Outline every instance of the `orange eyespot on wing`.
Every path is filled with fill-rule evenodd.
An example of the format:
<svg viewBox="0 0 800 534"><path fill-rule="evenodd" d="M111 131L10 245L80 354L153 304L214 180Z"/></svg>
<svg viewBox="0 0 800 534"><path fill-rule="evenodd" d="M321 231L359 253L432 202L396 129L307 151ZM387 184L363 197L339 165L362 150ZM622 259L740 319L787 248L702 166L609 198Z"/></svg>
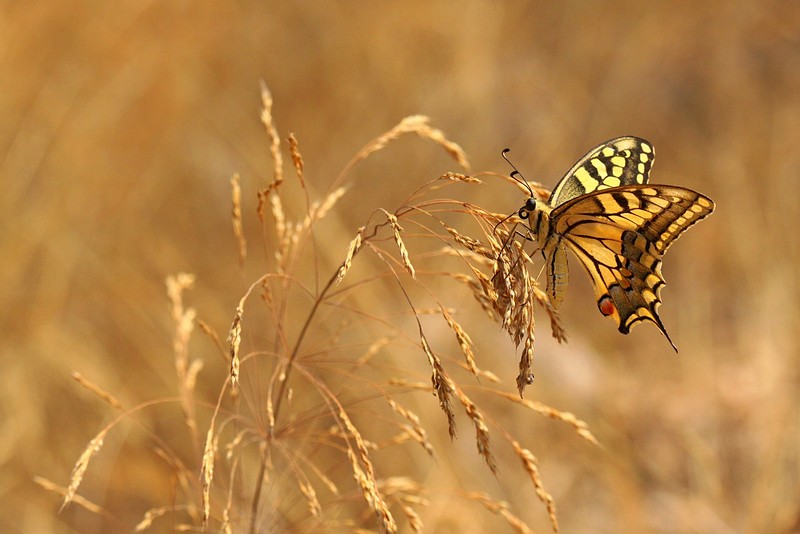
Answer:
<svg viewBox="0 0 800 534"><path fill-rule="evenodd" d="M605 316L609 316L613 314L616 310L613 302L610 296L606 295L601 298L598 302L598 307L601 313Z"/></svg>

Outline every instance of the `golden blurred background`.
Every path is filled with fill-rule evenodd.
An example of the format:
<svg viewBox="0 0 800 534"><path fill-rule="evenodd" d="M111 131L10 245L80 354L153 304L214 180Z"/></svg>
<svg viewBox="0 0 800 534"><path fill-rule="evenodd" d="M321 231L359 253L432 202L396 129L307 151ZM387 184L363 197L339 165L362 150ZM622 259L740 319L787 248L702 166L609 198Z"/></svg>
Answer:
<svg viewBox="0 0 800 534"><path fill-rule="evenodd" d="M571 342L560 347L539 328L535 381L525 395L583 418L603 447L592 446L561 425L521 411L514 424L539 458L542 481L556 500L562 532L800 532L800 253L796 227L800 221L800 3L776 1L582 2L578 1L346 2L4 2L0 14L0 254L0 362L1 531L6 532L110 532L113 524L73 506L59 514L60 496L33 483L36 475L66 486L75 462L89 441L115 414L69 377L76 370L130 405L174 394L176 381L165 277L182 270L197 274L197 285L185 297L202 319L225 335L242 291L260 275L257 263L240 270L230 220L230 176L241 172L248 240L258 242L254 194L272 178L267 138L260 120L260 80L268 84L275 102L274 117L283 137L291 130L299 140L311 192L323 193L360 147L410 114L424 114L468 153L474 171L509 172L499 153L506 146L527 178L551 187L582 153L606 139L627 133L654 143L658 156L650 181L691 187L715 199L717 212L688 233L667 255L661 316L681 353L676 357L652 324L623 337L597 312L588 280L575 265L563 315ZM374 207L393 207L421 184L457 167L440 148L411 136L381 151L355 171L359 186L330 217L347 230L331 248L329 269L335 269L356 229ZM88 471L81 491L119 514L120 523L131 529L147 509L170 500L154 461L143 459L150 447L133 424L112 434ZM517 473L486 474L467 425L451 446L436 400L428 397L440 459L427 468L475 478L539 532L550 530L546 512L522 476L518 491L507 490ZM518 353L509 341L497 345L498 325L484 322L486 333L472 331L480 364L493 369L514 394ZM464 525L430 517L461 513L477 533L503 524L487 513L440 507L429 510L430 531L463 531ZM520 193L499 180L470 199L493 211L510 213L523 203ZM199 336L191 345L209 377L225 376L227 364ZM150 424L168 433L181 414L176 410ZM452 464L449 449L465 449Z"/></svg>

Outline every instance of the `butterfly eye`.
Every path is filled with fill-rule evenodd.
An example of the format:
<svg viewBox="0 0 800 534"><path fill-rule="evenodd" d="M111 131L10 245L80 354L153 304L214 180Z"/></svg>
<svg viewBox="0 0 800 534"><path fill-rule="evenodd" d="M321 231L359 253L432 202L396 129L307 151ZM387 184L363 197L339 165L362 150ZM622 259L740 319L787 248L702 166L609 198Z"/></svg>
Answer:
<svg viewBox="0 0 800 534"><path fill-rule="evenodd" d="M518 216L522 219L528 219L532 212L536 211L537 207L537 201L531 196L526 202L524 206L518 211Z"/></svg>

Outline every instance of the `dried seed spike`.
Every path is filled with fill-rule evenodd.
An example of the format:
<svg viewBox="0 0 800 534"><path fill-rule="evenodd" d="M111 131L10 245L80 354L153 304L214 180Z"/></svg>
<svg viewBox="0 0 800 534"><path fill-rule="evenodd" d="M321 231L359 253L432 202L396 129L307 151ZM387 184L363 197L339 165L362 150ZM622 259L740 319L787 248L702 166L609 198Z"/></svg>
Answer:
<svg viewBox="0 0 800 534"><path fill-rule="evenodd" d="M241 204L241 198L240 175L235 172L231 179L232 197L232 220L234 235L237 241L238 245L239 258L240 266L243 266L245 261L247 248L243 230Z"/></svg>
<svg viewBox="0 0 800 534"><path fill-rule="evenodd" d="M434 450L432 445L427 438L427 432L421 424L418 416L410 410L398 404L390 397L389 403L393 410L408 421L411 425L406 425L406 429L409 436L421 445L432 458L434 455Z"/></svg>
<svg viewBox="0 0 800 534"><path fill-rule="evenodd" d="M73 372L72 377L81 385L85 388L90 391L109 404L114 408L118 410L123 410L122 404L111 394L88 380L79 373L77 372Z"/></svg>
<svg viewBox="0 0 800 534"><path fill-rule="evenodd" d="M298 480L299 487L301 491L306 498L310 514L314 517L318 517L321 515L322 511L321 505L318 499L315 491L312 485L306 480Z"/></svg>
<svg viewBox="0 0 800 534"><path fill-rule="evenodd" d="M378 488L374 473L373 466L369 458L367 447L360 433L345 411L340 407L338 417L356 443L357 456L351 445L347 447L347 452L355 478L361 488L364 498L376 514L380 525L384 531L393 533L397 531L397 525L385 501Z"/></svg>
<svg viewBox="0 0 800 534"><path fill-rule="evenodd" d="M432 127L428 124L427 119L415 127L414 132L421 136L432 140L441 146L464 168L469 170L470 166L464 151L458 144L447 139L441 130ZM411 120L413 117L409 117Z"/></svg>
<svg viewBox="0 0 800 534"><path fill-rule="evenodd" d="M240 362L239 357L239 353L241 341L241 323L243 315L243 300L237 305L235 317L229 332L230 348L229 354L231 359L230 370L231 383L234 388L237 386L239 375Z"/></svg>
<svg viewBox="0 0 800 534"><path fill-rule="evenodd" d="M522 520L510 511L510 507L507 502L493 500L488 494L481 492L472 492L465 495L470 499L477 501L484 506L487 510L504 518L517 533L524 534L532 534L533 532Z"/></svg>
<svg viewBox="0 0 800 534"><path fill-rule="evenodd" d="M412 278L416 278L415 273L415 269L410 260L408 252L400 233L403 229L399 224L397 217L393 214L385 210L381 209L388 219L393 230L394 238L399 250L403 265L406 269Z"/></svg>
<svg viewBox="0 0 800 534"><path fill-rule="evenodd" d="M287 234L287 224L285 215L283 210L282 201L276 191L269 191L267 196L275 223L276 234L278 241L278 246L275 255L278 265L282 268L283 264L283 260L286 256L288 251Z"/></svg>
<svg viewBox="0 0 800 534"><path fill-rule="evenodd" d="M272 114L273 99L271 93L266 85L262 80L261 85L262 108L261 119L266 129L270 142L270 152L273 163L273 182L269 185L269 190L277 189L284 181L283 172L283 162L280 147L280 140L274 122Z"/></svg>
<svg viewBox="0 0 800 534"><path fill-rule="evenodd" d="M345 259L338 271L335 284L339 284L351 267L353 258L360 249L362 242L362 234L365 228L363 225L358 230L356 237L350 242Z"/></svg>
<svg viewBox="0 0 800 534"><path fill-rule="evenodd" d="M203 524L207 526L210 515L210 490L213 479L214 471L214 465L218 443L217 438L214 437L214 428L212 424L208 431L204 448L201 469L203 491L202 495L203 509Z"/></svg>
<svg viewBox="0 0 800 534"><path fill-rule="evenodd" d="M60 508L61 512L72 501L82 480L84 474L92 457L97 454L102 447L104 439L108 431L107 428L100 431L90 442L84 450L73 469L70 479L70 483L67 487L63 502Z"/></svg>
<svg viewBox="0 0 800 534"><path fill-rule="evenodd" d="M529 322L529 326L526 330L526 334L525 341L519 364L519 374L516 380L520 396L522 398L525 387L533 383L534 376L531 370L533 361L534 341L533 322L531 314L531 319Z"/></svg>
<svg viewBox="0 0 800 534"><path fill-rule="evenodd" d="M538 468L538 462L535 456L529 450L522 447L516 440L512 440L511 443L517 455L521 460L524 468L529 475L533 484L538 498L546 505L554 532L559 531L555 502L551 495L545 490L541 480Z"/></svg>
<svg viewBox="0 0 800 534"><path fill-rule="evenodd" d="M476 443L479 453L493 473L497 475L497 466L493 455L491 452L489 431L484 419L477 407L460 388L455 391L468 416L473 422L476 432Z"/></svg>
<svg viewBox="0 0 800 534"><path fill-rule="evenodd" d="M472 342L469 336L457 322L452 317L444 307L441 307L441 312L446 321L455 334L458 343L463 353L469 370L473 375L477 376L479 371L475 362L474 354L471 347Z"/></svg>
<svg viewBox="0 0 800 534"><path fill-rule="evenodd" d="M339 187L331 192L326 198L321 201L315 201L310 206L307 214L303 221L296 230L295 236L309 229L313 223L322 219L326 216L339 200L347 191L347 187Z"/></svg>
<svg viewBox="0 0 800 534"><path fill-rule="evenodd" d="M303 189L306 189L303 172L304 168L304 162L298 147L298 142L293 133L290 133L288 139L289 147L292 160L298 178Z"/></svg>
<svg viewBox="0 0 800 534"><path fill-rule="evenodd" d="M450 396L455 389L441 364L440 360L432 351L425 336L420 331L421 337L421 345L428 358L429 364L432 370L431 381L433 386L434 392L438 399L441 408L444 412L448 421L448 429L451 439L456 438L456 428L455 417L451 405Z"/></svg>
<svg viewBox="0 0 800 534"><path fill-rule="evenodd" d="M145 513L142 520L134 527L134 532L142 532L150 528L154 520L164 516L172 512L176 512L174 506L163 506L149 509Z"/></svg>
<svg viewBox="0 0 800 534"><path fill-rule="evenodd" d="M447 172L438 179L445 180L456 182L462 182L474 184L483 184L482 180L481 180L476 177L460 173L452 172Z"/></svg>

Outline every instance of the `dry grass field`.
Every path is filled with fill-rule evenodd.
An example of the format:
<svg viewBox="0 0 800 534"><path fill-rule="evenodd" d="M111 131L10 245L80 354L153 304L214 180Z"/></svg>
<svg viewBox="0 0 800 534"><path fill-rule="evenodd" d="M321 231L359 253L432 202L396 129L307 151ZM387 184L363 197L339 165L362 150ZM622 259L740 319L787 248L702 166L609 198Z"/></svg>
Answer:
<svg viewBox="0 0 800 534"><path fill-rule="evenodd" d="M800 533L800 4L779 1L561 2L80 2L3 2L0 8L0 204L0 532L353 532ZM598 312L590 281L573 257L569 291L554 324L535 285L491 293L495 214L514 214L528 196L509 180L503 147L528 180L550 189L581 154L606 139L627 134L647 138L659 153L650 182L685 186L714 199L716 212L684 236L665 256L661 316L680 354L649 323L624 336ZM516 383L521 357L532 352L535 378L520 397ZM538 254L532 264L514 264L516 280L544 282ZM563 326L568 342L553 339Z"/></svg>

